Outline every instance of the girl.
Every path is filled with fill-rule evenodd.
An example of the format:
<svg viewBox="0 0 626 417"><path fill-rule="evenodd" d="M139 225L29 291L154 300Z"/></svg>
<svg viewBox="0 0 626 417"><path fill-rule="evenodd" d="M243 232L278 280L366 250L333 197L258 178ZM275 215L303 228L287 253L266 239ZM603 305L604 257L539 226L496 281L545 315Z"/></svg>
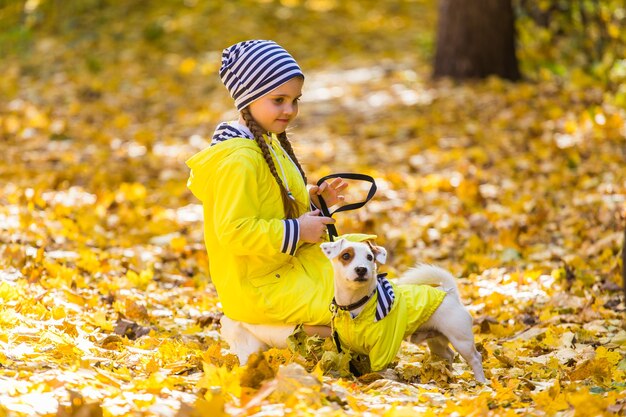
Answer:
<svg viewBox="0 0 626 417"><path fill-rule="evenodd" d="M317 209L311 210L311 202L319 207L319 194L325 199L329 207L343 200L342 192L348 185L340 179L307 188L306 177L287 137L286 129L297 115L304 75L291 55L273 41L252 40L238 43L224 50L219 75L234 100L240 120L218 124L210 147L191 157L186 163L191 170L188 187L203 202L205 243L210 259L210 274L219 296L225 316L222 320L222 335L244 363L252 351L267 345L285 347L287 338L297 324L303 324L307 333L328 336L330 319L329 305L333 296L332 266L319 247L319 243L325 240L327 224L335 222L332 218L320 216Z"/></svg>

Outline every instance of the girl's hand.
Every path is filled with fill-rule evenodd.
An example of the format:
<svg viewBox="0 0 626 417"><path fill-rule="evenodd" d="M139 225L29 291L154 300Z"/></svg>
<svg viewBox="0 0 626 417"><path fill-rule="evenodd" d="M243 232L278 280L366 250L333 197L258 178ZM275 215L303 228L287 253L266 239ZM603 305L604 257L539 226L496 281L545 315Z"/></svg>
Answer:
<svg viewBox="0 0 626 417"><path fill-rule="evenodd" d="M335 223L335 220L329 217L319 216L320 210L313 210L315 211L308 212L299 217L298 220L300 227L300 240L307 243L318 243L324 241L327 234L326 225Z"/></svg>
<svg viewBox="0 0 626 417"><path fill-rule="evenodd" d="M319 186L312 186L309 190L310 197L316 207L320 207L319 200L320 194L328 207L330 207L344 201L345 197L341 192L348 187L348 183L341 178L335 178L329 183L325 181Z"/></svg>

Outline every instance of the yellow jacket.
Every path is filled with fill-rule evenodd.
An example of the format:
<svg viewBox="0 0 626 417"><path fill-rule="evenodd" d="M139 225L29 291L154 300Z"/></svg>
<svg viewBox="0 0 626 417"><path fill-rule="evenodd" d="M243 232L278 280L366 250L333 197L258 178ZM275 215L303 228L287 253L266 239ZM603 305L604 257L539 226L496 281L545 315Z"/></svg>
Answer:
<svg viewBox="0 0 626 417"><path fill-rule="evenodd" d="M398 286L390 282L395 297L388 314L379 321L375 320L377 297L372 297L367 303L364 309L353 319L349 311L337 310L333 321L333 325L338 334L342 347L357 353L369 356L372 371L379 371L388 366L395 358L403 339L412 334L423 324L428 320L441 303L446 294L444 291L427 285L402 285Z"/></svg>
<svg viewBox="0 0 626 417"><path fill-rule="evenodd" d="M251 323L329 324L331 319L329 308L333 295L333 272L331 264L318 245L299 242L299 226L296 219L284 219L284 211L279 188L267 165L257 144L236 124L221 124L210 147L199 152L188 160L187 164L191 170L188 186L195 196L202 201L204 214L204 238L209 257L210 275L218 293L225 314L233 319ZM278 172L286 181L291 192L301 207L301 214L309 210L310 204L308 191L298 170L281 147L277 138L273 135L267 140L273 151L272 155Z"/></svg>

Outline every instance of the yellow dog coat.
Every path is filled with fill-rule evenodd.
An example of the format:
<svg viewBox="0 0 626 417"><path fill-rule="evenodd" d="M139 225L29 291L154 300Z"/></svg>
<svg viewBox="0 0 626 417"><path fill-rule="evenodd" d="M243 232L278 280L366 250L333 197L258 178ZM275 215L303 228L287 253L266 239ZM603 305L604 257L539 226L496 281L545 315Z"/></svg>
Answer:
<svg viewBox="0 0 626 417"><path fill-rule="evenodd" d="M372 297L366 304L364 309L354 319L348 311L337 309L333 318L333 327L338 334L341 346L357 353L369 356L372 371L378 371L383 369L393 361L404 338L412 334L423 324L428 320L444 299L446 293L439 289L426 285L402 285L398 286L386 280L386 286L392 288L394 297L389 311L382 319L376 320L377 308L380 308L381 288L379 283L376 297Z"/></svg>

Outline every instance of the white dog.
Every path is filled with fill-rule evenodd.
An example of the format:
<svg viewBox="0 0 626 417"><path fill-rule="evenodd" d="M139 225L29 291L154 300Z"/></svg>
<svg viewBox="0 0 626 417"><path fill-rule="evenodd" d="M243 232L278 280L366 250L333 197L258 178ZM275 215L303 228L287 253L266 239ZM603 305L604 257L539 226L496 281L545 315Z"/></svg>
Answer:
<svg viewBox="0 0 626 417"><path fill-rule="evenodd" d="M415 344L426 339L431 352L451 362L456 354L447 346L450 342L471 367L476 380L482 383L486 382L480 353L475 348L471 316L460 300L455 278L446 270L430 265L419 265L393 284L378 275L376 262L384 264L386 260L386 249L366 242L356 242L340 239L334 242L322 243L321 248L333 264L335 288L333 327L338 334L341 345L355 352L369 355L373 372L383 369L395 358L403 338L408 337Z"/></svg>

